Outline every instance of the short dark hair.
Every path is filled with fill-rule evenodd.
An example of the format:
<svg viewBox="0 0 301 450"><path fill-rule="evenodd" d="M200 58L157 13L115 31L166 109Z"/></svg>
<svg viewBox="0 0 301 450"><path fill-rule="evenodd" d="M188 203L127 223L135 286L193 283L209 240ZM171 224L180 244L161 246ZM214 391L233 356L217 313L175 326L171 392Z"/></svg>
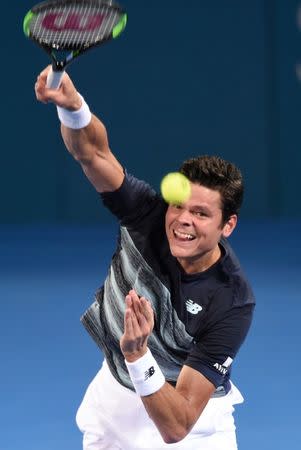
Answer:
<svg viewBox="0 0 301 450"><path fill-rule="evenodd" d="M192 182L220 192L222 204L221 207L222 211L223 223L226 223L230 216L234 214L238 215L243 199L244 188L242 175L239 169L234 164L223 159L217 156L211 156L205 155L202 156L191 158L183 162L179 170L182 173Z"/></svg>

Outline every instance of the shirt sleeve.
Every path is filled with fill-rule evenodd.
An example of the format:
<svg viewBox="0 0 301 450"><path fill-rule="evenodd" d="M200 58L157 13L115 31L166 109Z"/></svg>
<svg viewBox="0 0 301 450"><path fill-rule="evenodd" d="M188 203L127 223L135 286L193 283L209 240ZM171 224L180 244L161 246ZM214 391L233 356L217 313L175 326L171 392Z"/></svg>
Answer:
<svg viewBox="0 0 301 450"><path fill-rule="evenodd" d="M246 337L250 327L252 320L254 305L246 299L242 305L231 307L227 310L220 309L219 315L215 314L203 334L196 339L192 348L184 364L193 368L201 373L217 387L223 384L229 376L229 372L233 361ZM216 298L217 312L221 304L221 300L225 300L223 291L218 294L218 298Z"/></svg>
<svg viewBox="0 0 301 450"><path fill-rule="evenodd" d="M120 188L112 192L105 192L100 194L104 205L106 207L118 218L122 225L129 225L139 218L141 220L158 201L159 197L152 187L144 181L140 180L125 172L125 177Z"/></svg>

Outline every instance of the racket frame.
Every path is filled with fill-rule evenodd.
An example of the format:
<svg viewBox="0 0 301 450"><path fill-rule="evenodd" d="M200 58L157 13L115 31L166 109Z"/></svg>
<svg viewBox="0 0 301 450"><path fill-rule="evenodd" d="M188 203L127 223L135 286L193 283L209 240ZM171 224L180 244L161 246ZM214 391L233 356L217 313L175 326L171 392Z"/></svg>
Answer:
<svg viewBox="0 0 301 450"><path fill-rule="evenodd" d="M71 0L67 2L60 0L52 0L39 3L30 9L25 16L23 22L23 28L24 34L41 48L50 56L52 64L52 74L49 74L47 85L49 87L58 87L65 68L80 55L87 52L87 51L103 44L112 39L116 39L122 32L126 26L127 22L127 15L124 9L117 3L110 0L100 2L96 0L87 0L85 3L98 6L101 3L109 8L117 11L120 15L120 20L117 22L108 36L100 38L92 43L73 45L69 44L63 45L59 45L55 43L50 44L36 37L34 37L30 31L30 24L34 16L47 9L69 3L72 4L82 4L84 0ZM62 59L58 59L59 54L67 55ZM50 84L50 78L52 79Z"/></svg>

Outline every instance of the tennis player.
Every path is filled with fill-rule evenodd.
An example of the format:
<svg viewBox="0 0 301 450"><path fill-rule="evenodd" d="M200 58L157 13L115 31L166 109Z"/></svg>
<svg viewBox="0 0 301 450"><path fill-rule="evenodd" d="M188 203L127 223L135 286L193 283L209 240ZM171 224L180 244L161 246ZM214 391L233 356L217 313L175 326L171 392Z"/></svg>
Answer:
<svg viewBox="0 0 301 450"><path fill-rule="evenodd" d="M242 396L230 379L232 363L249 330L254 307L254 295L237 259L227 240L235 228L243 196L243 183L241 173L233 164L214 156L201 156L185 161L180 170L191 181L191 197L181 205L168 205L149 185L129 174L111 152L105 127L101 121L91 113L87 104L77 91L68 75L64 75L60 88L54 91L46 87L47 67L38 77L35 88L38 101L54 103L57 107L63 139L67 148L101 196L104 205L116 216L120 226L120 236L104 283L95 296L95 300L82 317L82 322L105 356L102 367L90 384L77 413L77 423L83 434L83 450L118 449L167 449L236 450L237 446L233 413L235 405L243 402Z"/></svg>

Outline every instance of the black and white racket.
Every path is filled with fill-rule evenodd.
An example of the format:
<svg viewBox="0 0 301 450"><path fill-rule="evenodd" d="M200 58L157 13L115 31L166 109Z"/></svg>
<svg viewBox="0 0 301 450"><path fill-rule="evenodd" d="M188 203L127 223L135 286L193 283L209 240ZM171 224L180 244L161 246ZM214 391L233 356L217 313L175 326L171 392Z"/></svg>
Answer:
<svg viewBox="0 0 301 450"><path fill-rule="evenodd" d="M52 70L48 73L47 86L54 89L59 87L62 76L67 65L84 52L109 40L117 38L124 29L127 21L127 15L123 8L114 1L108 0L48 0L38 4L31 9L26 15L23 22L23 28L25 35L34 41L50 55L52 62Z"/></svg>

